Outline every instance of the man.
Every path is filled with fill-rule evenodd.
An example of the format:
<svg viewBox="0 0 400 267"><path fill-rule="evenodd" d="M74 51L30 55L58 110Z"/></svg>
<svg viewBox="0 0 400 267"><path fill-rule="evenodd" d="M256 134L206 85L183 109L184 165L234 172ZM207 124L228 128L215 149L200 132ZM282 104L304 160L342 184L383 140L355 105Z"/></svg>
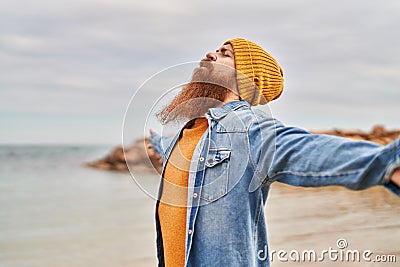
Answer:
<svg viewBox="0 0 400 267"><path fill-rule="evenodd" d="M265 111L265 104L279 97L283 89L283 72L277 61L256 43L239 38L226 41L215 53L208 53L194 72L191 82L184 87L171 103L158 113L161 122L166 123L177 120L188 121L175 137L171 140L152 132L150 137L149 156L163 160L163 170L156 210L157 247L159 266L269 266L269 257L264 260L257 257L257 252L267 246L267 236L264 209L271 182L277 181L297 186L314 187L332 185L340 185L357 191L376 185L383 185L398 195L400 191L400 139L384 147L372 143L351 141L347 139L324 135L316 135L297 128L284 126Z"/></svg>

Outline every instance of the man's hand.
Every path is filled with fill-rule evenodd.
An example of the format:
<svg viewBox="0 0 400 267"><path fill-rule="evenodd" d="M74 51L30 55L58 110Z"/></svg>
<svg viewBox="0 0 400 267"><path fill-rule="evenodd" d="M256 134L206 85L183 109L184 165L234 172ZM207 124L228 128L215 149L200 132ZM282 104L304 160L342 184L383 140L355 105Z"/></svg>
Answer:
<svg viewBox="0 0 400 267"><path fill-rule="evenodd" d="M151 161L153 162L153 161L158 163L161 164L163 163L163 160L161 156L153 151L153 146L150 144L148 144L146 148L147 149L147 153Z"/></svg>
<svg viewBox="0 0 400 267"><path fill-rule="evenodd" d="M147 154L154 168L160 173L161 173L163 161L163 158L158 154L154 152L153 147L149 142L146 147ZM154 132L151 128L150 130L150 134L152 134Z"/></svg>
<svg viewBox="0 0 400 267"><path fill-rule="evenodd" d="M393 182L398 186L400 186L400 168L397 169L392 173L391 180Z"/></svg>

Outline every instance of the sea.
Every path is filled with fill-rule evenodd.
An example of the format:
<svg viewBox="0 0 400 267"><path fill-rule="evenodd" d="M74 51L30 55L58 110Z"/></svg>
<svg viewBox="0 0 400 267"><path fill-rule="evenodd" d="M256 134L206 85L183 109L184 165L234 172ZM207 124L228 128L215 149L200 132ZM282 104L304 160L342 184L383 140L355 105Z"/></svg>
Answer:
<svg viewBox="0 0 400 267"><path fill-rule="evenodd" d="M155 199L150 196L130 173L115 172L99 170L86 167L84 163L101 158L111 151L113 147L108 145L0 145L0 267L78 267L83 266L110 267L157 266L156 257L154 219ZM273 252L271 266L399 266L400 258L400 199L382 187L377 187L357 192L337 187L330 187L314 189L293 187L280 184L273 184L266 207L269 238L269 253ZM328 255L321 261L311 261L293 260L297 254L292 251L316 250L317 256L330 249L345 252L350 249L362 252L369 250L373 252L372 256L394 256L396 262L368 261L362 259L358 261L350 261L329 259ZM159 177L156 174L140 174L140 181L150 187L157 187ZM278 251L286 251L286 256L278 257ZM264 251L262 246L259 251L262 260ZM348 246L340 248L344 243Z"/></svg>
<svg viewBox="0 0 400 267"><path fill-rule="evenodd" d="M103 157L113 148L112 146L36 145L2 145L0 149L0 267L92 266L155 266L154 200L141 190L129 173L103 171L86 167L84 163Z"/></svg>

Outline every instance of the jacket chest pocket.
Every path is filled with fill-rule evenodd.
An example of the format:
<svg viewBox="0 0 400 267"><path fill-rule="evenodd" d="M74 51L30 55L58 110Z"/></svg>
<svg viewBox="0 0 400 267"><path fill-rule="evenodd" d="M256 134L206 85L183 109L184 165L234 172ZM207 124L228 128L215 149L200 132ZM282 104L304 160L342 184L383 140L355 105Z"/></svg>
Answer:
<svg viewBox="0 0 400 267"><path fill-rule="evenodd" d="M229 167L230 156L231 152L230 149L220 148L216 149L210 149L210 150L206 158L205 167L205 172L201 194L201 198L207 202L211 202L216 200L227 194L228 190L228 186L229 178L228 179Z"/></svg>

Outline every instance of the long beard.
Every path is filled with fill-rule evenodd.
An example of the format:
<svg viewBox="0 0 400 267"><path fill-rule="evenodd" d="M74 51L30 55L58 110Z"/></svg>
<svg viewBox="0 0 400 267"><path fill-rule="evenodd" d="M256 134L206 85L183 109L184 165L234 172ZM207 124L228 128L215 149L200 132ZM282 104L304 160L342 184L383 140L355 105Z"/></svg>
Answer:
<svg viewBox="0 0 400 267"><path fill-rule="evenodd" d="M194 71L191 82L184 86L181 92L167 105L159 112L156 115L163 125L172 121L181 122L185 122L192 119L204 116L205 113L210 109L221 105L232 90L227 88L236 88L236 81L234 72L220 71L219 70L218 75L211 75L212 72L217 73L217 70L209 65L208 68L199 68ZM207 65L207 63L203 63L203 65Z"/></svg>
<svg viewBox="0 0 400 267"><path fill-rule="evenodd" d="M160 121L164 124L173 121L186 121L203 116L211 108L216 107L221 105L230 90L218 85L204 82L191 82L185 86L179 94L166 106L162 110L156 114Z"/></svg>

